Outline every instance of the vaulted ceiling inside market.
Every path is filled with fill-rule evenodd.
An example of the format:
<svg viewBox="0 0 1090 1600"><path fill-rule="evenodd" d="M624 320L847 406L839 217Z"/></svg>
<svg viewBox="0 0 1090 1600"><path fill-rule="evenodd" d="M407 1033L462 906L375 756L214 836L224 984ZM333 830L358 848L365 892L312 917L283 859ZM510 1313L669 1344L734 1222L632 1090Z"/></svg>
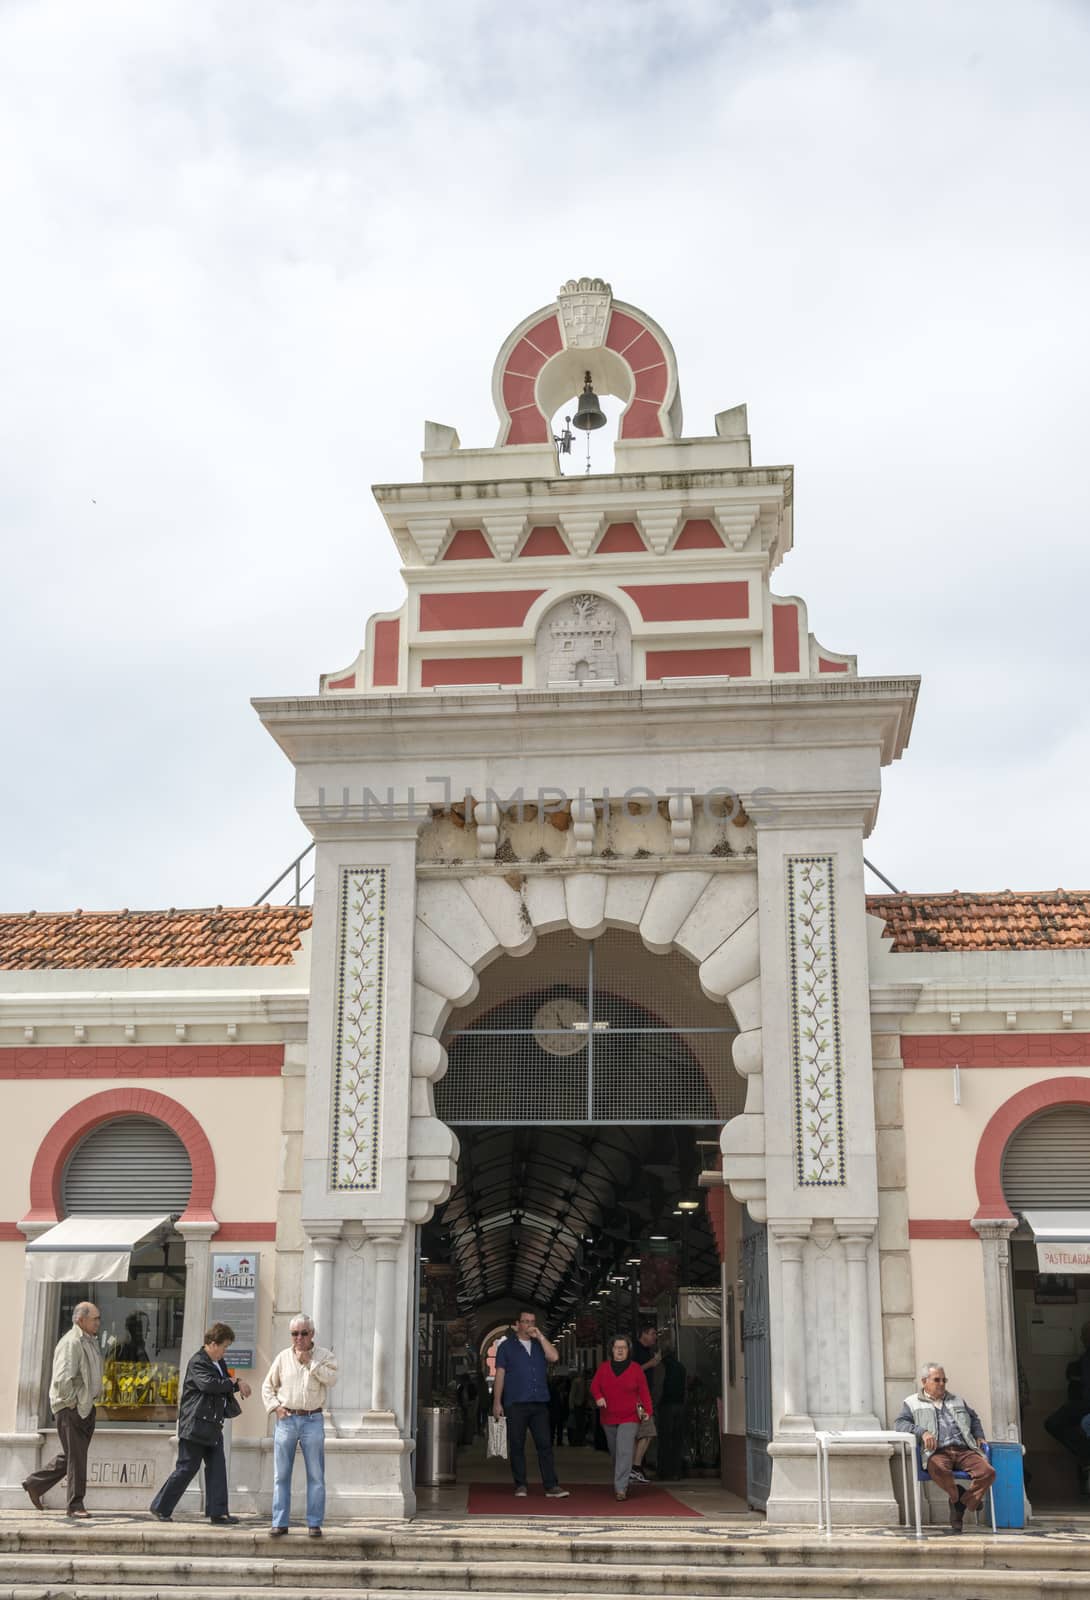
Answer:
<svg viewBox="0 0 1090 1600"><path fill-rule="evenodd" d="M423 1252L432 1261L448 1261L457 1268L459 1308L465 1311L503 1299L523 1300L550 1316L567 1316L597 1294L612 1272L622 1271L651 1233L662 1233L677 1243L680 1266L690 1284L718 1282L718 1257L702 1195L698 1209L676 1215L678 1199L694 1197L697 1174L715 1150L701 1149L699 1140L715 1141L715 1129L698 1130L684 1127L508 1127L459 1129L461 1153L457 1188L424 1233Z"/></svg>

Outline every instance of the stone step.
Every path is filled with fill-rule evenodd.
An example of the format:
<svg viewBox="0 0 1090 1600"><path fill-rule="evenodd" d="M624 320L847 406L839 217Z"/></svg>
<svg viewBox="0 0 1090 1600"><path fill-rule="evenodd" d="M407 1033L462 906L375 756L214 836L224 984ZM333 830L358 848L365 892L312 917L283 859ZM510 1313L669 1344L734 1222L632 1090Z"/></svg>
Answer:
<svg viewBox="0 0 1090 1600"><path fill-rule="evenodd" d="M539 1575L547 1567L551 1578L568 1568L568 1581L591 1587L624 1567L653 1570L667 1566L687 1569L861 1571L943 1574L1073 1572L1090 1571L1090 1538L1010 1533L953 1535L935 1531L919 1542L899 1535L845 1534L828 1541L810 1535L737 1531L720 1526L699 1532L673 1521L590 1531L574 1521L537 1528L498 1526L494 1523L396 1526L384 1529L328 1526L322 1541L310 1541L301 1530L274 1542L263 1522L220 1531L200 1522L161 1525L135 1519L94 1527L43 1519L0 1528L0 1561L10 1583L29 1559L41 1558L53 1569L90 1559L166 1561L193 1571L200 1564L255 1563L262 1571L296 1569L301 1562L318 1571L346 1562L356 1569L382 1563L436 1573L441 1565L471 1569L476 1577L483 1568L516 1564Z"/></svg>
<svg viewBox="0 0 1090 1600"><path fill-rule="evenodd" d="M894 1574L879 1575L847 1570L832 1574L786 1569L777 1575L776 1587L743 1586L731 1591L731 1600L913 1600L933 1600L938 1593L946 1600L995 1600L1008 1595L1017 1600L1053 1600L1054 1596L1083 1600L1090 1594L1090 1581L1082 1574L1020 1575L1010 1578L1008 1588L994 1587L983 1578L1001 1580L1002 1574L978 1575L974 1585L962 1575L952 1575L952 1584L937 1591L928 1574L915 1574L916 1582L897 1583ZM135 1590L127 1584L66 1583L57 1578L0 1585L0 1600L136 1600L214 1600L224 1600L224 1586L209 1587L198 1583L158 1583ZM315 1587L311 1585L256 1583L231 1586L231 1600L384 1600L390 1591L379 1587ZM399 1600L461 1600L475 1588L465 1575L458 1585L398 1590ZM550 1600L554 1593L546 1573L538 1573L538 1586L531 1592L521 1588L488 1590L492 1600ZM620 1586L597 1594L597 1600L628 1600L637 1591L644 1600L671 1600L675 1591L657 1588L651 1583L638 1591ZM706 1590L707 1600L717 1600L723 1590Z"/></svg>
<svg viewBox="0 0 1090 1600"><path fill-rule="evenodd" d="M322 1600L397 1595L399 1600L484 1593L497 1598L590 1595L596 1600L612 1600L617 1594L659 1600L786 1600L935 1600L1036 1600L1040 1596L1090 1596L1090 1578L1085 1571L1026 1571L841 1567L805 1565L686 1567L669 1563L613 1565L494 1562L479 1563L205 1559L179 1561L168 1557L8 1556L0 1567L0 1600L30 1600L31 1596L94 1600L181 1600L181 1596L233 1597L304 1596Z"/></svg>

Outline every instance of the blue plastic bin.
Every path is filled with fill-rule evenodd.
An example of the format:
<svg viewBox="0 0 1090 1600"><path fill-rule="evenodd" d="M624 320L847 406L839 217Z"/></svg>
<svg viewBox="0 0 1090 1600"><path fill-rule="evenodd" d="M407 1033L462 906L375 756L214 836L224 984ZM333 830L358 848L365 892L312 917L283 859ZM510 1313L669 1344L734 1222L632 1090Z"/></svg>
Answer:
<svg viewBox="0 0 1090 1600"><path fill-rule="evenodd" d="M1023 1454L1021 1445L1013 1442L990 1441L991 1462L996 1474L993 1489L996 1528L1022 1528L1025 1521L1024 1510Z"/></svg>

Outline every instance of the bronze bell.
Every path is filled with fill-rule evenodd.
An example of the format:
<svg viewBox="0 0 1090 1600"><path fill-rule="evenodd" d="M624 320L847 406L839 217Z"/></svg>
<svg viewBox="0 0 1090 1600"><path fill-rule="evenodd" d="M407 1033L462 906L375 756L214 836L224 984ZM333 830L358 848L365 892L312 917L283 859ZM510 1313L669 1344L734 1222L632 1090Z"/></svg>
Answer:
<svg viewBox="0 0 1090 1600"><path fill-rule="evenodd" d="M577 410L572 420L573 426L589 432L600 428L606 424L607 418L601 409L599 401L592 387L591 373L586 371L583 390L578 400Z"/></svg>

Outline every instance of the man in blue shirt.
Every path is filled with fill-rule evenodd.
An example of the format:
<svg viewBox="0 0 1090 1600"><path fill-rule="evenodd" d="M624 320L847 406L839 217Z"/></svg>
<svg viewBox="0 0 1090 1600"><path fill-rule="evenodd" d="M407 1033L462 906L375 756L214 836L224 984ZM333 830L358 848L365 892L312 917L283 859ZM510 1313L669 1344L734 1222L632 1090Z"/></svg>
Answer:
<svg viewBox="0 0 1090 1600"><path fill-rule="evenodd" d="M535 1444L546 1497L557 1499L568 1497L569 1491L559 1486L554 1463L550 1422L547 1366L559 1360L558 1351L537 1326L533 1310L520 1309L511 1333L506 1336L497 1349L492 1411L494 1418L506 1415L509 1460L517 1497L527 1497L526 1434L530 1431Z"/></svg>

